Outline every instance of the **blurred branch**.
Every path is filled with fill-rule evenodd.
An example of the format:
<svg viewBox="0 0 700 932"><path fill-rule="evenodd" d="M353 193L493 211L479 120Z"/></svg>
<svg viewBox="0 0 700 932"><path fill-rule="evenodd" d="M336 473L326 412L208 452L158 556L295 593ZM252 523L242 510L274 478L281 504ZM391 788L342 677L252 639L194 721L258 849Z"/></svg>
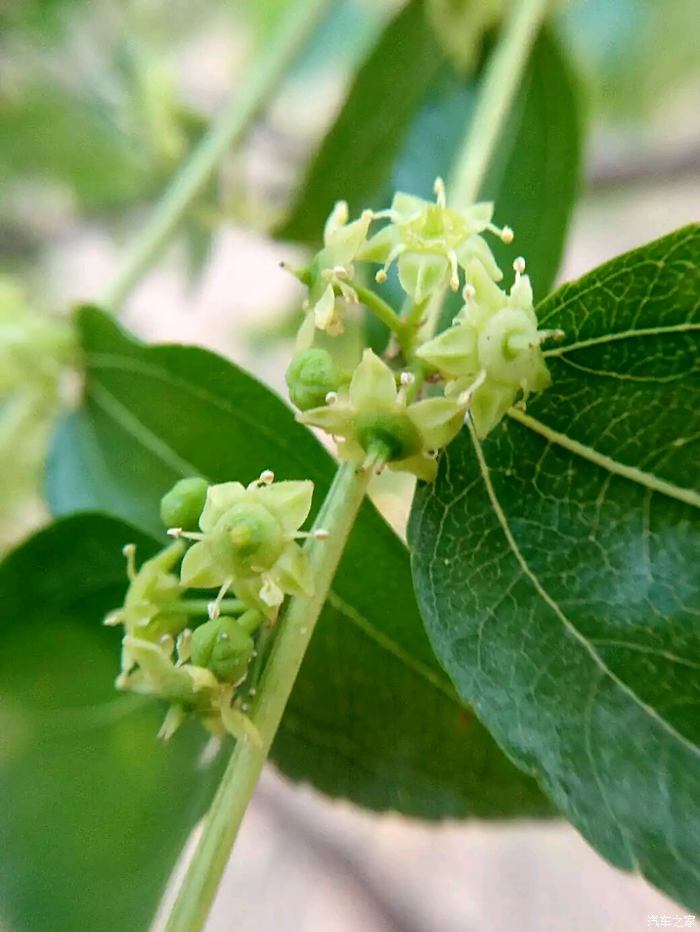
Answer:
<svg viewBox="0 0 700 932"><path fill-rule="evenodd" d="M647 152L640 156L625 152L614 158L602 157L593 161L586 184L586 192L597 193L616 188L633 187L643 184L661 185L689 179L700 181L700 148L693 148L684 151L669 153L664 150L653 152Z"/></svg>
<svg viewBox="0 0 700 932"><path fill-rule="evenodd" d="M314 31L322 14L326 11L329 0L296 0L284 15L274 36L270 38L260 56L250 70L245 81L181 167L143 228L135 238L105 296L105 304L115 309L121 305L144 274L158 257L197 198L203 191L223 156L246 132Z"/></svg>

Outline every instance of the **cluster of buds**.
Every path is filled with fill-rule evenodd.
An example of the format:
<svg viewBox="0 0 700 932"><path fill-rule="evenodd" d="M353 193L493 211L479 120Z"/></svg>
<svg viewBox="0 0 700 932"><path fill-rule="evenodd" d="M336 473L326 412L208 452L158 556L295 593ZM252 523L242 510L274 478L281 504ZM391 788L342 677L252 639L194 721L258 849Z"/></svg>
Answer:
<svg viewBox="0 0 700 932"><path fill-rule="evenodd" d="M121 689L156 696L168 702L169 710L160 733L166 739L190 716L196 716L214 734L230 733L243 740L258 740L246 713L246 698L254 687L250 679L262 633L270 630L285 594L313 594L313 583L307 558L297 540L310 537L325 539L325 531L300 532L311 508L313 485L308 481L275 482L272 472L265 471L260 478L246 487L236 482L210 485L199 476L179 481L161 500L161 516L174 542L137 568L134 545L124 547L129 583L123 605L108 615L104 624L123 626L122 663L116 686ZM192 590L215 590L201 598L192 598Z"/></svg>
<svg viewBox="0 0 700 932"><path fill-rule="evenodd" d="M506 244L513 242L513 230L493 225L493 204L479 203L460 209L448 206L443 181L435 180L436 202L397 192L388 211L366 212L350 223L346 203L337 204L325 228L324 246L308 267L296 274L310 289L295 354L286 376L291 400L299 409L298 420L325 430L337 440L339 456L367 467L386 465L429 481L436 473L436 454L456 436L467 417L480 438L489 434L513 404L524 404L531 393L543 390L550 382L540 344L559 333L538 330L530 284L522 257L514 260L515 282L508 293L499 286L503 276L484 234L493 234ZM358 292L371 310L374 298L384 306L384 317L394 321L398 346L390 348L385 360L366 349L353 372L343 371L334 358L332 348L312 346L318 330L332 336L341 331L348 303L359 303ZM361 263L380 264L373 277L382 286L395 263L399 282L406 296L403 311L388 307L380 296L360 286ZM439 303L447 288L461 292L464 304L449 329L434 337L423 328L425 309ZM377 232L369 232L373 222L384 222Z"/></svg>

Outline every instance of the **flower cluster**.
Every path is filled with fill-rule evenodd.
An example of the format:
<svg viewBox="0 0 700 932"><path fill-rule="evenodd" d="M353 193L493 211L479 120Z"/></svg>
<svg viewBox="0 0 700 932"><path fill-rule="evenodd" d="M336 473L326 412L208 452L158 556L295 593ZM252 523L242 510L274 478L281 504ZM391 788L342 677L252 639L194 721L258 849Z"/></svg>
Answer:
<svg viewBox="0 0 700 932"><path fill-rule="evenodd" d="M160 736L167 737L188 717L194 714L214 734L229 733L246 740L257 739L245 712L242 690L250 689L249 668L256 655L260 632L270 630L285 595L314 593L308 559L296 540L311 536L323 540L327 535L321 529L310 533L298 531L310 512L313 486L309 481L276 482L268 470L247 487L237 482L210 485L199 476L179 481L161 500L161 514L174 542L137 568L134 545L125 546L129 586L122 606L106 616L105 625L123 625L122 668L116 684L121 689L158 696L170 705ZM205 599L191 598L191 590L217 590Z"/></svg>
<svg viewBox="0 0 700 932"><path fill-rule="evenodd" d="M299 409L298 420L326 431L336 439L340 457L360 464L408 471L429 482L436 473L436 453L456 436L467 416L479 437L487 436L514 403L524 404L531 393L543 390L550 383L540 344L555 333L538 330L530 283L522 257L514 260L515 280L508 293L499 286L503 276L484 234L496 234L506 245L513 241L512 229L493 225L493 205L487 202L459 208L448 206L443 182L435 180L436 202L398 192L388 210L365 213L350 223L346 203L337 204L326 226L323 248L299 277L310 289L296 354L286 374L291 400ZM313 346L315 331L338 334L348 302L358 303L360 293L364 304L393 328L395 342L383 360L367 349L352 372L342 371L328 346ZM361 263L380 264L373 278L382 286L394 264L406 298L403 310L389 307L380 295L361 285ZM464 304L449 328L434 337L423 320L432 307L434 318L446 289L461 290ZM369 232L374 221L387 221L377 232Z"/></svg>

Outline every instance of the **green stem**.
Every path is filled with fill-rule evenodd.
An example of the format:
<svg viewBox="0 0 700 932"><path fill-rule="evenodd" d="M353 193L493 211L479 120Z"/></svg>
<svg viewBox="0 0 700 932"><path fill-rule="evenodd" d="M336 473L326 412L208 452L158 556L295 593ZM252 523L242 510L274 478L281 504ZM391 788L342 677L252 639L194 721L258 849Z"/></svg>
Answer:
<svg viewBox="0 0 700 932"><path fill-rule="evenodd" d="M498 44L489 59L473 117L470 122L461 150L461 156L455 167L447 190L452 204L463 207L477 199L492 156L519 85L529 54L539 29L547 13L552 0L520 0L506 19Z"/></svg>
<svg viewBox="0 0 700 932"><path fill-rule="evenodd" d="M371 476L368 470L358 470L354 464L342 464L338 471L315 524L330 531L326 541L309 540L305 548L311 565L315 586L313 597L292 597L284 613L249 716L261 737L261 744L237 742L206 819L200 840L167 923L166 932L200 932L204 925L231 850L281 719L316 623L325 602L338 565Z"/></svg>
<svg viewBox="0 0 700 932"><path fill-rule="evenodd" d="M349 283L361 302L396 335L399 342L404 338L407 330L405 321L396 312L392 307L371 289L353 281Z"/></svg>
<svg viewBox="0 0 700 932"><path fill-rule="evenodd" d="M328 5L329 0L297 0L283 16L276 32L269 40L245 82L202 138L168 187L149 220L134 240L105 295L105 304L116 311L158 256L202 191L227 150L242 137L265 104L290 65L302 49Z"/></svg>

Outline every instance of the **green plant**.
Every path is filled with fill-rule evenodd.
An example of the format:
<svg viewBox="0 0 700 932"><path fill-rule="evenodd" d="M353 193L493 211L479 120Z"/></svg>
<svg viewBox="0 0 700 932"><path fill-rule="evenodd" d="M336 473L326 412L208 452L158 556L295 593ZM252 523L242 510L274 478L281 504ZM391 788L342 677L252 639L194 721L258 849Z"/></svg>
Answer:
<svg viewBox="0 0 700 932"><path fill-rule="evenodd" d="M269 390L225 359L193 347L139 344L112 319L137 282L204 195L221 156L239 141L311 34L326 3L301 0L280 13L276 32L242 92L198 141L133 243L100 308L81 306L68 325L35 321L12 291L0 323L8 388L55 410L57 372L69 365L84 379L80 401L60 422L48 457L46 494L56 521L9 554L0 566L4 663L0 784L6 794L29 782L33 793L0 819L3 850L12 851L13 877L2 889L17 928L146 928L188 831L206 808L204 830L167 923L171 932L201 929L267 755L286 773L363 806L427 819L564 815L614 866L637 871L689 908L700 907L695 851L700 819L700 780L697 480L700 227L691 226L614 259L551 292L577 187L581 144L577 85L548 18L548 0L489 3L474 18L443 3L410 2L388 23L355 79L277 234L313 246L308 264L290 270L308 290L286 379L296 415ZM406 548L365 498L371 479L385 469L408 472L418 479ZM64 794L57 850L42 850L38 828L60 785ZM349 363L337 340L359 306L366 312L362 351ZM90 895L76 903L63 873L70 859L77 875L97 876ZM321 429L336 439L338 465L305 425ZM196 763L210 733L222 741L208 767ZM450 141L437 154L429 148L437 118ZM50 708L68 709L66 729L52 728ZM16 371L24 353L33 362L30 381ZM352 710L333 700L340 692L353 695ZM477 715L467 734L461 717Z"/></svg>

